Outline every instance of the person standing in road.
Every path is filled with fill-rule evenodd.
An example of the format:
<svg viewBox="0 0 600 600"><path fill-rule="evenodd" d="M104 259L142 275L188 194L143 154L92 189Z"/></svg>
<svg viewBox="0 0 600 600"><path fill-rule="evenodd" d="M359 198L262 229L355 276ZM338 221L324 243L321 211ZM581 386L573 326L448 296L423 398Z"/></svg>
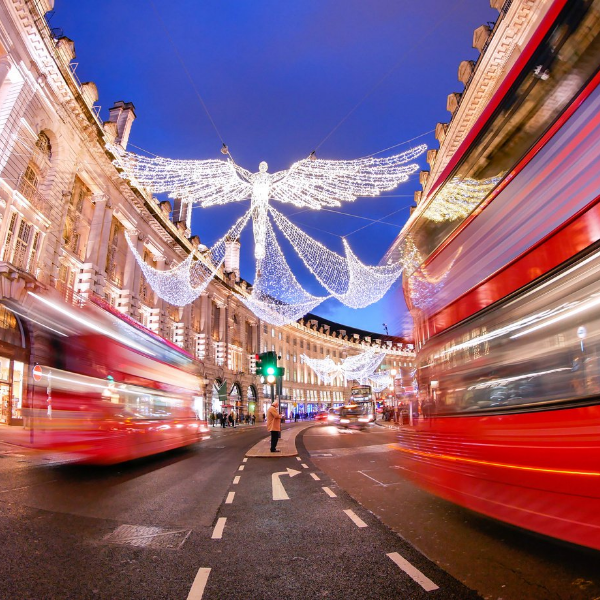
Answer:
<svg viewBox="0 0 600 600"><path fill-rule="evenodd" d="M266 417L267 423L267 429L271 434L271 443L270 452L281 452L276 447L279 439L281 428L281 416L278 410L278 402L276 399L271 405L267 411Z"/></svg>

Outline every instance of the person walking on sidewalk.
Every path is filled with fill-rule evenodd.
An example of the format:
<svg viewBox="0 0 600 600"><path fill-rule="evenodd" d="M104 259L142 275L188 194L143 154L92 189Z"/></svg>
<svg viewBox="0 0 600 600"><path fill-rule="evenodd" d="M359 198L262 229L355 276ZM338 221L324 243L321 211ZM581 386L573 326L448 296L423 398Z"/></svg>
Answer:
<svg viewBox="0 0 600 600"><path fill-rule="evenodd" d="M271 434L271 443L270 452L279 452L281 451L276 449L281 429L281 416L278 410L278 402L276 399L271 405L267 411L266 417L267 423L267 429Z"/></svg>

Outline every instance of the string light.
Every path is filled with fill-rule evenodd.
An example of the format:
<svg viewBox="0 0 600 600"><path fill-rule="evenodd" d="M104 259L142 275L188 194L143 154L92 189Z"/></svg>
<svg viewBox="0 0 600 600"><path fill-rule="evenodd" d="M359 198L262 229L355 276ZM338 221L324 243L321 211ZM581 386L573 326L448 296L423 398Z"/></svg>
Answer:
<svg viewBox="0 0 600 600"><path fill-rule="evenodd" d="M302 362L308 365L325 384L329 384L338 376L342 376L346 381L351 380L356 380L362 383L366 382L374 375L376 370L384 359L387 354L378 350L368 350L360 354L350 356L337 363L328 355L323 359L313 359L303 353L300 357Z"/></svg>
<svg viewBox="0 0 600 600"><path fill-rule="evenodd" d="M241 301L249 307L257 316L273 325L280 326L294 322L312 310L328 297L317 297L310 294L303 289L296 279L287 263L275 236L275 233L269 221L266 221L266 248L267 254L265 258L257 261L257 273L250 297L240 297Z"/></svg>
<svg viewBox="0 0 600 600"><path fill-rule="evenodd" d="M155 193L167 192L169 197L206 207L251 199L250 209L210 251L210 262L194 261L191 256L168 271L160 271L145 264L129 238L129 244L150 286L162 298L172 304L182 306L191 302L204 291L224 260L225 237L237 238L248 220L252 219L255 245L256 279L250 296L240 298L260 318L277 326L296 321L330 296L353 308L362 308L380 299L402 273L402 263L373 267L362 264L344 239L345 258L336 254L303 232L268 204L271 199L301 207L316 209L339 206L342 201L353 201L360 196L376 196L397 186L418 169L418 164L407 164L427 150L425 144L389 158L367 158L343 161L317 159L314 153L307 159L295 163L287 170L269 174L267 162L260 162L258 173L252 173L238 166L230 157L226 160L173 160L156 156L148 157L127 152L119 146L108 145L115 157L114 164L123 170L122 176L131 180L132 184ZM309 269L331 295L320 297L307 293L298 283L284 257L269 220L269 210L279 227Z"/></svg>
<svg viewBox="0 0 600 600"><path fill-rule="evenodd" d="M423 213L424 218L437 222L464 220L498 183L504 175L499 175L491 178L480 180L469 178L462 179L458 177L454 178L443 187Z"/></svg>
<svg viewBox="0 0 600 600"><path fill-rule="evenodd" d="M250 211L247 211L234 225L206 254L203 260L194 260L195 256L193 252L183 261L169 270L164 271L157 269L146 263L135 247L134 241L129 234L125 236L128 244L136 259L146 279L156 294L162 299L175 306L184 306L192 302L204 292L210 282L221 266L225 258L225 243L227 239L237 239L250 218Z"/></svg>
<svg viewBox="0 0 600 600"><path fill-rule="evenodd" d="M381 299L401 274L403 267L402 263L380 266L367 266L360 262L345 239L343 241L346 258L330 250L309 236L271 206L270 210L275 222L309 270L333 297L352 308L363 308Z"/></svg>

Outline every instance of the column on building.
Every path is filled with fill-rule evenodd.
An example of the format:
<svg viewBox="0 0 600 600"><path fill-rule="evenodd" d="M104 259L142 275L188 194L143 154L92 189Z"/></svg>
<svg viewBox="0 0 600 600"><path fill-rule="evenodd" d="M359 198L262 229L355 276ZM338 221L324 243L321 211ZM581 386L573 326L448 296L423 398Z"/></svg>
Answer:
<svg viewBox="0 0 600 600"><path fill-rule="evenodd" d="M78 280L77 291L83 295L94 293L102 297L104 292L106 259L113 214L112 208L109 197L104 194L96 194L92 200L95 206L93 218L90 227L90 233L86 249L85 262Z"/></svg>
<svg viewBox="0 0 600 600"><path fill-rule="evenodd" d="M151 328L165 338L169 337L166 325L167 323L167 317L165 311L165 301L156 294L156 298L155 307L151 310L152 315L150 320L151 324ZM156 255L152 258L156 261L156 269L159 271L164 271L167 267L167 258L162 255Z"/></svg>
<svg viewBox="0 0 600 600"><path fill-rule="evenodd" d="M121 310L135 319L139 320L139 311L140 307L139 292L141 273L141 269L133 252L129 251L127 254L126 262L124 271L123 286L120 296L120 300ZM130 229L127 233L129 239L135 241L135 249L140 256L143 256L144 242L144 237L138 229Z"/></svg>

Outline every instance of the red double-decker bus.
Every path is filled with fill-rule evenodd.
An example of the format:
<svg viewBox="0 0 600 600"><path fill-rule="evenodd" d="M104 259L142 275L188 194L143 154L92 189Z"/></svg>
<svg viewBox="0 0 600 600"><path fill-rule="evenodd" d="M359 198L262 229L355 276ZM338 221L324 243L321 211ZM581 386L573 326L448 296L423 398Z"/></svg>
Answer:
<svg viewBox="0 0 600 600"><path fill-rule="evenodd" d="M22 443L58 460L98 464L110 464L125 461L195 443L209 435L200 395L200 366L190 354L149 331L101 308L88 301L82 306L67 305L59 298L30 294L25 305L5 305L17 316L32 340L29 386L23 404L24 426Z"/></svg>
<svg viewBox="0 0 600 600"><path fill-rule="evenodd" d="M418 389L421 414L413 429L401 431L398 458L422 485L443 497L497 519L578 544L600 549L600 295L600 56L600 1L558 1L549 4L533 35L477 121L401 234L407 263L404 280L405 296L415 320Z"/></svg>

